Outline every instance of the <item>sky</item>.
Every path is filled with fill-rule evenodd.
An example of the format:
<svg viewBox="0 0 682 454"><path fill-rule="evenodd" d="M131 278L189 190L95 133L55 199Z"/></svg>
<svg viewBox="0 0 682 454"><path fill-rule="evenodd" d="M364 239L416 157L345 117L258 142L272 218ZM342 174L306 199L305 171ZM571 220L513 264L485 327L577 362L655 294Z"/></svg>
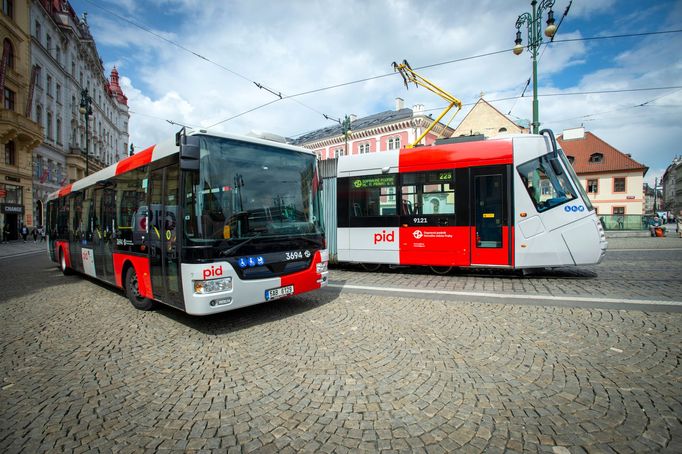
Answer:
<svg viewBox="0 0 682 454"><path fill-rule="evenodd" d="M395 97L403 97L407 108L419 103L435 115L446 105L442 99L422 88L404 86L399 75L393 73L391 62L407 60L418 72L461 100L465 106L452 123L456 126L480 96L514 120L532 119L532 84L523 92L533 68L529 51L513 56L516 17L531 10L530 1L510 0L344 0L70 0L78 16L85 12L107 75L115 65L121 77L121 86L129 101L131 142L137 150L170 138L183 126L242 134L255 130L293 137L334 124L324 116L336 119L352 114L362 117L395 108ZM542 128L552 128L558 135L565 129L581 126L649 168L644 180L651 184L682 151L682 17L680 0L574 0L566 17L562 17L571 0L556 0L553 7L557 23L562 20L554 43L541 46L538 67L539 114ZM521 30L524 45L529 41L525 25ZM607 38L635 34L645 35Z"/></svg>

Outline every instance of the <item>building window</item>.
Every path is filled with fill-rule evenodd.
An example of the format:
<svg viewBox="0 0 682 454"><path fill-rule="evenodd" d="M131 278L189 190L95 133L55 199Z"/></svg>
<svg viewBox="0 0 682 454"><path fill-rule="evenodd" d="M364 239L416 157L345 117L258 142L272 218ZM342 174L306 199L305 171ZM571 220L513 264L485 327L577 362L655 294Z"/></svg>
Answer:
<svg viewBox="0 0 682 454"><path fill-rule="evenodd" d="M568 155L567 158L570 164L573 165L575 160L575 157L573 156Z"/></svg>
<svg viewBox="0 0 682 454"><path fill-rule="evenodd" d="M46 87L47 95L52 96L52 78L49 74L47 77Z"/></svg>
<svg viewBox="0 0 682 454"><path fill-rule="evenodd" d="M338 148L334 150L334 157L337 158L345 155L344 148Z"/></svg>
<svg viewBox="0 0 682 454"><path fill-rule="evenodd" d="M369 143L364 143L359 145L359 153L361 154L365 154L370 152L370 147Z"/></svg>
<svg viewBox="0 0 682 454"><path fill-rule="evenodd" d="M3 9L3 13L7 16L11 18L14 18L14 1L12 0L3 0L2 4Z"/></svg>
<svg viewBox="0 0 682 454"><path fill-rule="evenodd" d="M625 192L626 190L626 185L624 176L619 178L614 178L614 192Z"/></svg>
<svg viewBox="0 0 682 454"><path fill-rule="evenodd" d="M56 86L56 101L60 103L61 103L61 85L57 83Z"/></svg>
<svg viewBox="0 0 682 454"><path fill-rule="evenodd" d="M58 118L56 121L56 141L59 145L60 144L62 143L61 136L61 119Z"/></svg>
<svg viewBox="0 0 682 454"><path fill-rule="evenodd" d="M507 128L503 127L501 128L499 128L498 132L500 133L507 132Z"/></svg>
<svg viewBox="0 0 682 454"><path fill-rule="evenodd" d="M47 114L46 121L46 137L51 140L52 140L53 136L52 127L52 113L48 112Z"/></svg>
<svg viewBox="0 0 682 454"><path fill-rule="evenodd" d="M35 68L36 73L35 86L42 88L42 68L38 65L36 65Z"/></svg>
<svg viewBox="0 0 682 454"><path fill-rule="evenodd" d="M16 154L15 145L14 141L9 141L5 146L5 164L8 165L12 166L16 165Z"/></svg>
<svg viewBox="0 0 682 454"><path fill-rule="evenodd" d="M388 139L388 150L400 149L400 137L393 137Z"/></svg>
<svg viewBox="0 0 682 454"><path fill-rule="evenodd" d="M15 93L11 90L5 86L4 91L4 108L11 111L14 111L15 105Z"/></svg>
<svg viewBox="0 0 682 454"><path fill-rule="evenodd" d="M4 39L3 50L4 58L6 58L7 66L9 68L14 68L14 48L11 41L8 39Z"/></svg>
<svg viewBox="0 0 682 454"><path fill-rule="evenodd" d="M36 106L35 112L36 110L36 116L35 120L38 124L42 125L42 106L38 104Z"/></svg>
<svg viewBox="0 0 682 454"><path fill-rule="evenodd" d="M615 216L624 216L625 214L625 207L612 207L612 214Z"/></svg>
<svg viewBox="0 0 682 454"><path fill-rule="evenodd" d="M590 156L589 161L591 163L601 163L603 160L603 154L599 153L594 153Z"/></svg>
<svg viewBox="0 0 682 454"><path fill-rule="evenodd" d="M41 35L42 33L41 29L41 25L39 21L35 21L35 26L34 35L38 42L40 43L41 39Z"/></svg>
<svg viewBox="0 0 682 454"><path fill-rule="evenodd" d="M51 56L51 50L52 44L51 37L48 33L48 35L46 35L46 49Z"/></svg>
<svg viewBox="0 0 682 454"><path fill-rule="evenodd" d="M597 193L598 191L598 180L594 179L590 180L587 180L587 192L590 193Z"/></svg>

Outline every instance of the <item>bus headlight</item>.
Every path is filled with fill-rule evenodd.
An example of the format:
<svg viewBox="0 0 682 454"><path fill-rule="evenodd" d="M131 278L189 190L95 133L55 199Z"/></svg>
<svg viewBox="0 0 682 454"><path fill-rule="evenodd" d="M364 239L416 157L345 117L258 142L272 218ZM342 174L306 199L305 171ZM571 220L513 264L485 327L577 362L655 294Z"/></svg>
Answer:
<svg viewBox="0 0 682 454"><path fill-rule="evenodd" d="M232 289L232 277L223 278L208 280L201 280L193 281L194 287L194 292L198 294L204 294L220 292L231 291Z"/></svg>
<svg viewBox="0 0 682 454"><path fill-rule="evenodd" d="M321 262L316 264L316 270L317 274L321 274L328 271L328 262L324 261L326 262Z"/></svg>

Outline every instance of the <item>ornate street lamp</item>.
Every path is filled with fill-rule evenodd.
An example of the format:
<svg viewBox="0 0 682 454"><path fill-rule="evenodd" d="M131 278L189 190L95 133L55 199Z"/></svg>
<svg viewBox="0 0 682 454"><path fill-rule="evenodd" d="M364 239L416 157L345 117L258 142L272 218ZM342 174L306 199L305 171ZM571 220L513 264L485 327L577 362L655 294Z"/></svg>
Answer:
<svg viewBox="0 0 682 454"><path fill-rule="evenodd" d="M541 0L538 5L538 0L531 0L532 13L523 13L518 17L515 25L517 30L513 53L518 56L523 52L524 46L522 45L521 28L525 23L528 31L528 47L531 52L533 67L533 120L532 125L534 134L538 134L539 130L539 109L537 89L537 57L539 48L542 42L541 23L543 9L549 9L547 23L544 33L547 37L552 38L556 32L557 28L553 15L552 7L555 1L553 0Z"/></svg>
<svg viewBox="0 0 682 454"><path fill-rule="evenodd" d="M89 118L93 113L91 105L92 103L92 99L89 95L87 89L83 89L81 93L80 109L79 110L81 114L85 116L85 143L86 165L85 176L89 176Z"/></svg>

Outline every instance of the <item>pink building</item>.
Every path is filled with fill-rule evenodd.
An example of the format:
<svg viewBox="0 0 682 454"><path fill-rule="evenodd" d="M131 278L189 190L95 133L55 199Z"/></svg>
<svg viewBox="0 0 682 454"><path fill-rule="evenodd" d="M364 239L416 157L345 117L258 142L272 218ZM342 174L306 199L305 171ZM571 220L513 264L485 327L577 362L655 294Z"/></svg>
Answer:
<svg viewBox="0 0 682 454"><path fill-rule="evenodd" d="M402 148L416 140L431 123L433 119L424 112L423 105L415 105L412 109L404 107L404 99L396 98L395 110L386 111L361 118L351 115L351 132L346 143L340 125L334 125L305 134L294 141L294 144L302 146L312 150L322 159L328 159L348 154L352 155L376 152ZM424 145L431 145L437 138L450 137L454 130L440 123L422 140Z"/></svg>

